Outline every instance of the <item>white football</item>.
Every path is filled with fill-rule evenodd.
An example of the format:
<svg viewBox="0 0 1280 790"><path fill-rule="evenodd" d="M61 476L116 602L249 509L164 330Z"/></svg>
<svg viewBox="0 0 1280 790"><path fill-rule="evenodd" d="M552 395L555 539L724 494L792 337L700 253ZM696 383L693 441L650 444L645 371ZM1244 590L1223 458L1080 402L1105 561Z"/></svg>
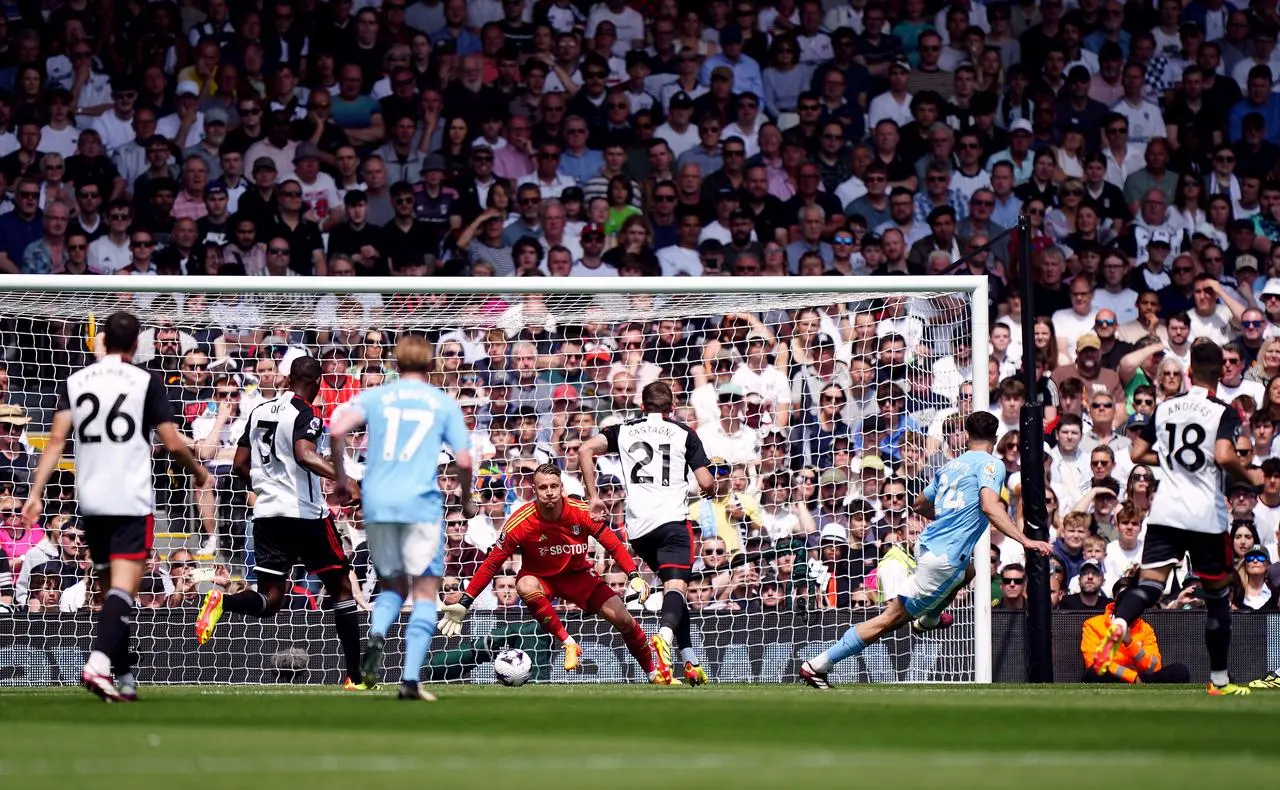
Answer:
<svg viewBox="0 0 1280 790"><path fill-rule="evenodd" d="M531 673L532 663L530 658L524 651L517 649L508 649L500 652L493 662L495 675L501 684L511 687L519 687L528 681Z"/></svg>

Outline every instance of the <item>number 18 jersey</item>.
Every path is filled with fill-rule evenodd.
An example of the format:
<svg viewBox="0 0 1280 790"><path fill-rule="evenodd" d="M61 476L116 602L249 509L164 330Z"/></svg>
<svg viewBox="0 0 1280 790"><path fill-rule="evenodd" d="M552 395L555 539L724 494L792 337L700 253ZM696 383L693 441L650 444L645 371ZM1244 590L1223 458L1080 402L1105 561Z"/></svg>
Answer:
<svg viewBox="0 0 1280 790"><path fill-rule="evenodd" d="M1192 387L1187 393L1167 400L1157 406L1154 417L1143 430L1142 436L1151 445L1158 456L1161 473L1159 494L1154 499L1147 522L1194 532L1209 533L1225 533L1230 525L1225 497L1225 474L1214 460L1215 445L1220 438L1233 442L1243 427L1238 413L1234 407L1215 397L1202 387Z"/></svg>
<svg viewBox="0 0 1280 790"><path fill-rule="evenodd" d="M609 452L618 452L624 477L623 482L626 492L626 521L628 538L633 540L669 523L686 521L688 517L688 471L708 466L709 462L701 440L687 425L659 414L651 413L643 417L605 428L602 432L607 439Z"/></svg>

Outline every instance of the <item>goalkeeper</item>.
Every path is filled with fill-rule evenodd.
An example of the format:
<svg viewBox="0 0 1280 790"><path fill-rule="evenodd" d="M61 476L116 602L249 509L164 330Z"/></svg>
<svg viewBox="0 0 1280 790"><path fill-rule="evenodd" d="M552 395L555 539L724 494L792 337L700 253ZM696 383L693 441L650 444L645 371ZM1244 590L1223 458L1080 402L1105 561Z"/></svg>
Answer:
<svg viewBox="0 0 1280 790"><path fill-rule="evenodd" d="M578 670L582 652L557 615L550 599L557 596L573 603L587 613L599 614L618 630L629 650L653 683L663 678L655 671L654 658L645 633L607 583L595 574L588 559L587 537L595 537L629 576L628 588L642 600L648 596L648 587L637 571L634 561L618 537L608 528L595 521L585 503L564 497L560 468L546 462L533 471L535 500L516 510L507 520L502 533L469 583L459 603L445 605L439 633L447 637L459 634L474 598L487 587L509 557L519 549L523 555L523 564L517 579L517 592L535 619L564 646L564 667L567 672Z"/></svg>

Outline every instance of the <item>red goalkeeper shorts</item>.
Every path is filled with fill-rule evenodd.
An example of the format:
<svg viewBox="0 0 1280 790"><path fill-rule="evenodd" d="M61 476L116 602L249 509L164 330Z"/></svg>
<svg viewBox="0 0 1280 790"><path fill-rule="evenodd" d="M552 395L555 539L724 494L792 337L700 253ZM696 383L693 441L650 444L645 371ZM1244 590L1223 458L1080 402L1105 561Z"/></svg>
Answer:
<svg viewBox="0 0 1280 790"><path fill-rule="evenodd" d="M610 587L590 569L537 578L548 597L562 599L571 602L587 613L595 614L599 612L604 603L616 595ZM532 575L521 573L521 577Z"/></svg>

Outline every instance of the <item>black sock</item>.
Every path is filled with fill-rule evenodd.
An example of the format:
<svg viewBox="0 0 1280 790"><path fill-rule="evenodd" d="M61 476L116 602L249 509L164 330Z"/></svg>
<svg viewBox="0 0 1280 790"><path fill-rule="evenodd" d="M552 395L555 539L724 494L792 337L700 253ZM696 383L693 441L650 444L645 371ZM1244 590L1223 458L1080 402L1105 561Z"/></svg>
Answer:
<svg viewBox="0 0 1280 790"><path fill-rule="evenodd" d="M674 632L678 633L682 620L687 620L688 612L685 596L681 592L673 590L667 590L664 595L661 614L661 623L662 627L670 628ZM687 635L687 623L685 627Z"/></svg>
<svg viewBox="0 0 1280 790"><path fill-rule="evenodd" d="M117 678L124 674L132 671L134 662L136 658L131 649L130 643L131 639L131 618L124 623L123 634L118 645L116 653L112 654L112 670Z"/></svg>
<svg viewBox="0 0 1280 790"><path fill-rule="evenodd" d="M1140 617L1144 611L1158 601L1163 592L1163 584L1150 580L1142 580L1136 587L1132 587L1126 591L1117 602L1114 612L1114 616L1122 619L1127 623L1131 623Z"/></svg>
<svg viewBox="0 0 1280 790"><path fill-rule="evenodd" d="M358 605L354 599L349 599L335 604L334 611L335 628L339 638L346 661L347 676L356 683L360 682L361 676L361 659Z"/></svg>
<svg viewBox="0 0 1280 790"><path fill-rule="evenodd" d="M1231 613L1227 587L1219 590L1203 590L1206 607L1205 641L1209 656L1209 665L1211 672L1227 671L1231 639Z"/></svg>
<svg viewBox="0 0 1280 790"><path fill-rule="evenodd" d="M677 646L682 649L692 647L691 635L690 616L689 611L686 604L683 610L682 616L678 625L674 630L676 642Z"/></svg>
<svg viewBox="0 0 1280 790"><path fill-rule="evenodd" d="M223 596L223 612L235 613L257 617L264 617L267 610L267 599L260 592L253 590L246 590L239 593Z"/></svg>
<svg viewBox="0 0 1280 790"><path fill-rule="evenodd" d="M104 596L103 607L99 615L96 633L92 647L93 651L102 653L111 658L114 665L122 659L128 661L128 645L129 627L134 607L134 600L126 591L112 587Z"/></svg>

